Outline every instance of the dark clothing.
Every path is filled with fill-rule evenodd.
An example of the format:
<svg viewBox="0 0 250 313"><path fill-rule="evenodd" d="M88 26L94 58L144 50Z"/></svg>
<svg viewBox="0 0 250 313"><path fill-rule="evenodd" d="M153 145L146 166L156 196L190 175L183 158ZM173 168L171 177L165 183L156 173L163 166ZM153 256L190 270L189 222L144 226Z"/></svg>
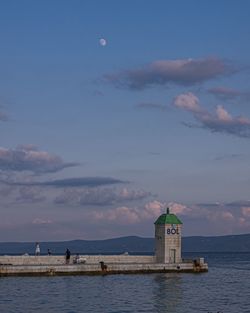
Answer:
<svg viewBox="0 0 250 313"><path fill-rule="evenodd" d="M67 249L65 253L66 259L66 263L68 264L69 263L71 254L69 249Z"/></svg>

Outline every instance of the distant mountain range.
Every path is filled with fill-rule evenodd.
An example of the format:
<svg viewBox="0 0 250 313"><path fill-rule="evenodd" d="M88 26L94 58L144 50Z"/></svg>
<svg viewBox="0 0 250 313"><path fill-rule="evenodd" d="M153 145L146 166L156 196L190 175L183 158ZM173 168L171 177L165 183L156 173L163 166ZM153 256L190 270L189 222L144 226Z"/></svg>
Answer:
<svg viewBox="0 0 250 313"><path fill-rule="evenodd" d="M140 254L152 254L154 251L154 238L145 238L134 236L127 236L129 237L124 237L105 240L80 240L51 242L40 242L41 254L47 254L47 249L51 250L53 254L63 254L68 247L72 253L89 254L110 254L114 253L118 254L126 252L133 254L137 253ZM244 234L242 235L234 235L210 237L195 236L191 237L182 237L182 251L185 252L250 252L250 234ZM35 248L35 243L31 242L0 242L0 255L9 254L22 254L26 253L30 254L34 254Z"/></svg>

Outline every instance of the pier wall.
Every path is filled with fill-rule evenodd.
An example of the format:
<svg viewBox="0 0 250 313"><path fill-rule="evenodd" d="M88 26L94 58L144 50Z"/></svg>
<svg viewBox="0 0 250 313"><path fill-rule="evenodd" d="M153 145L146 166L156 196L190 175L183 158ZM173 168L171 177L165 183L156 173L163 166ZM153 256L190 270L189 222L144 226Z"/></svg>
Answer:
<svg viewBox="0 0 250 313"><path fill-rule="evenodd" d="M61 265L65 264L65 256L32 256L28 255L18 256L9 256L0 256L0 264L23 265L25 266L30 265ZM136 263L142 264L149 263L155 263L155 256L142 256L120 255L80 255L80 258L86 260L85 264L98 264L102 261L106 263L125 263L123 264ZM72 264L74 259L75 255L71 255L70 264Z"/></svg>
<svg viewBox="0 0 250 313"><path fill-rule="evenodd" d="M207 263L204 263L204 259L200 258L197 262L189 261L184 261L176 263L155 263L155 256L141 256L119 255L81 255L80 258L83 263L73 264L74 256L73 254L69 264L65 264L65 256L0 256L0 276L24 276L22 275L35 276L72 275L125 274L134 273L172 272L206 272L208 269Z"/></svg>
<svg viewBox="0 0 250 313"><path fill-rule="evenodd" d="M149 273L188 272L193 273L198 272L207 272L208 268L206 263L201 267L194 267L193 263L168 264L154 263L156 264L149 263L151 264L137 264L133 263L127 264L113 263L109 263L106 270L103 270L99 264L95 264L53 265L25 265L27 266L19 265L14 266L12 265L0 265L0 276L46 276L69 275L95 275L118 274L143 273Z"/></svg>

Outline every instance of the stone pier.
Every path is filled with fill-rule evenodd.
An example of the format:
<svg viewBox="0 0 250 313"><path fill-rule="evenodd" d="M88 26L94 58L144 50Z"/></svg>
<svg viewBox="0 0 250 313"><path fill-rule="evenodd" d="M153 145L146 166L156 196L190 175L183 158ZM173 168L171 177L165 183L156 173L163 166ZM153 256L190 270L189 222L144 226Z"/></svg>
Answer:
<svg viewBox="0 0 250 313"><path fill-rule="evenodd" d="M191 272L195 273L208 271L208 267L203 258L192 260L184 261L181 256L181 239L182 223L176 215L171 213L168 207L166 213L159 216L155 223L155 256L132 256L127 254L117 255L82 255L72 256L69 263L67 264L64 256L31 256L27 255L19 256L0 256L0 276L37 275L73 275L116 274L141 273L168 272Z"/></svg>
<svg viewBox="0 0 250 313"><path fill-rule="evenodd" d="M65 264L65 256L0 256L0 276L42 276L65 275L91 275L118 274L141 273L174 272L191 272L195 273L200 272L206 272L208 268L207 264L203 262L203 259L198 259L194 262L193 260L176 263L155 263L155 256L140 256L118 255L98 255L93 256L87 255L80 255L79 259L81 263L73 263L75 259L73 256L69 264Z"/></svg>

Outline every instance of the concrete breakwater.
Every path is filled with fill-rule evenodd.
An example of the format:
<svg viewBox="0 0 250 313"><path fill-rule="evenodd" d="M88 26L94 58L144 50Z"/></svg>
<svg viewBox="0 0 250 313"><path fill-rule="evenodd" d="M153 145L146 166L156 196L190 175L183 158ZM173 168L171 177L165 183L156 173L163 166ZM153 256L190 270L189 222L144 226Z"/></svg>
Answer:
<svg viewBox="0 0 250 313"><path fill-rule="evenodd" d="M118 274L141 273L168 272L205 272L209 269L203 259L199 259L176 263L156 263L155 256L141 256L119 255L81 255L78 260L78 264L74 257L72 257L69 264L65 264L65 256L0 256L0 276L42 276L65 275L79 275Z"/></svg>
<svg viewBox="0 0 250 313"><path fill-rule="evenodd" d="M208 271L208 267L203 258L192 260L183 260L181 256L181 239L182 223L176 215L171 213L167 207L166 213L159 216L155 223L155 256L131 256L126 253L122 255L78 255L67 260L62 256L31 256L27 255L19 256L4 256L0 257L0 276L37 275L68 275L113 274L167 272L204 272ZM40 248L38 242L36 245L36 254L40 254ZM67 248L66 256L70 257L70 252Z"/></svg>

